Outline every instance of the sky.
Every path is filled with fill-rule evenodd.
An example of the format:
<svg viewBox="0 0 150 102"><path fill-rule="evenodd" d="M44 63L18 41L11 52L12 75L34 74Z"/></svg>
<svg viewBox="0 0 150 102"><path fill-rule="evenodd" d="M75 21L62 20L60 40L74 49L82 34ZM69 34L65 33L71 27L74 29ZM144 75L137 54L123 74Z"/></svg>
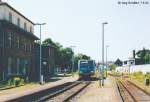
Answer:
<svg viewBox="0 0 150 102"><path fill-rule="evenodd" d="M42 39L51 37L53 41L61 43L65 47L76 46L74 49L75 53L83 53L89 55L93 59L97 61L101 61L102 51L102 22L109 22L105 27L105 46L107 45L111 46L108 49L108 61L114 61L118 58L123 59L121 60L131 57L132 53L132 49L138 51L144 47L150 49L150 0L133 0L139 2L144 1L149 2L149 4L127 4L129 5L122 4L118 4L119 0L3 0L7 2L16 9L28 18L34 22L45 23L47 24L42 27ZM35 27L35 35L39 36L39 27ZM124 2L128 0L126 0L120 0L120 1Z"/></svg>

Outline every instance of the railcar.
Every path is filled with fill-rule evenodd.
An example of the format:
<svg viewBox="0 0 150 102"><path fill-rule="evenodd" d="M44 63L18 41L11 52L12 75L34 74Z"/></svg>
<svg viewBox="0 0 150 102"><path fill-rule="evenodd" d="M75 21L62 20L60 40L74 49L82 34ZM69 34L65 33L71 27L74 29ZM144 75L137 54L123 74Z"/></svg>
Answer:
<svg viewBox="0 0 150 102"><path fill-rule="evenodd" d="M95 75L96 69L96 64L94 60L79 60L78 64L79 74L80 77L91 77Z"/></svg>

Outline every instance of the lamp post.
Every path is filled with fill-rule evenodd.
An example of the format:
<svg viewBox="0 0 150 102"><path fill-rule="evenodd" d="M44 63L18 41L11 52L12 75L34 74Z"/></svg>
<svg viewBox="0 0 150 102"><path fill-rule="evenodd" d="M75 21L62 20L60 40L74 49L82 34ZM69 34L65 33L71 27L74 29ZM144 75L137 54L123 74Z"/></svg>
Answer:
<svg viewBox="0 0 150 102"><path fill-rule="evenodd" d="M102 25L102 86L104 86L104 25L109 24L107 22L103 22Z"/></svg>
<svg viewBox="0 0 150 102"><path fill-rule="evenodd" d="M108 72L107 74L108 68L107 56L108 58L107 54L107 51L109 50L107 50L109 46L110 45L106 45L106 78L108 76Z"/></svg>
<svg viewBox="0 0 150 102"><path fill-rule="evenodd" d="M74 67L74 55L72 55L72 73L73 75ZM71 51L74 51L74 48L77 46L71 46L69 47L73 50Z"/></svg>
<svg viewBox="0 0 150 102"><path fill-rule="evenodd" d="M41 34L42 30L41 32L42 25L45 25L47 23L36 23L35 25L41 26L40 27L40 63L39 72L39 76L40 84L43 84L43 76L41 75L42 73L41 74L42 61L42 55L41 57L42 53L41 38Z"/></svg>

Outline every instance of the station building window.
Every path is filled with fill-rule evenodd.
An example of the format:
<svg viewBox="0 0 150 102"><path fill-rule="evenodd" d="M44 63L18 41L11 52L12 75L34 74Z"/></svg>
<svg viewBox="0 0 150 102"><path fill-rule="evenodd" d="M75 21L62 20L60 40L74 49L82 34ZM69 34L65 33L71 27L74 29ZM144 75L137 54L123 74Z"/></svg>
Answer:
<svg viewBox="0 0 150 102"><path fill-rule="evenodd" d="M25 53L27 50L27 44L25 42L24 47Z"/></svg>
<svg viewBox="0 0 150 102"><path fill-rule="evenodd" d="M12 13L9 13L9 22L13 23L12 22Z"/></svg>
<svg viewBox="0 0 150 102"><path fill-rule="evenodd" d="M20 46L20 40L18 36L17 43L17 47L19 50Z"/></svg>
<svg viewBox="0 0 150 102"><path fill-rule="evenodd" d="M30 28L30 33L33 33L33 29L31 25Z"/></svg>
<svg viewBox="0 0 150 102"><path fill-rule="evenodd" d="M49 48L49 57L51 54L51 48Z"/></svg>
<svg viewBox="0 0 150 102"><path fill-rule="evenodd" d="M32 52L32 46L33 45L29 44L29 51Z"/></svg>
<svg viewBox="0 0 150 102"><path fill-rule="evenodd" d="M4 34L2 33L0 33L0 47L4 46L3 45L3 40L4 36L3 38Z"/></svg>
<svg viewBox="0 0 150 102"><path fill-rule="evenodd" d="M25 21L24 26L24 30L27 30L27 25Z"/></svg>
<svg viewBox="0 0 150 102"><path fill-rule="evenodd" d="M8 75L11 75L12 61L12 58L10 56L8 59Z"/></svg>
<svg viewBox="0 0 150 102"><path fill-rule="evenodd" d="M17 20L17 24L20 28L20 18L18 18Z"/></svg>
<svg viewBox="0 0 150 102"><path fill-rule="evenodd" d="M17 74L19 74L19 70L20 64L20 60L21 59L17 58Z"/></svg>
<svg viewBox="0 0 150 102"><path fill-rule="evenodd" d="M8 36L9 44L9 48L13 47L12 46L12 33L9 33Z"/></svg>

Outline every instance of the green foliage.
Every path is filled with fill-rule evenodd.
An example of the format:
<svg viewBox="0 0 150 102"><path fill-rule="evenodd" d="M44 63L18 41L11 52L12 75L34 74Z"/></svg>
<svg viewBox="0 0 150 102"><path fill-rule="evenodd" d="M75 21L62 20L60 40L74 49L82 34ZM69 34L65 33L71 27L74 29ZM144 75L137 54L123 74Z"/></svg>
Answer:
<svg viewBox="0 0 150 102"><path fill-rule="evenodd" d="M75 54L74 60L74 64L75 62L74 67L75 69L73 70L78 70L78 61L81 60L88 60L92 59L88 56L84 54L80 53L76 55Z"/></svg>
<svg viewBox="0 0 150 102"><path fill-rule="evenodd" d="M90 60L91 59L90 56L85 55L85 54L80 53L76 55L75 58L75 59L80 60Z"/></svg>
<svg viewBox="0 0 150 102"><path fill-rule="evenodd" d="M49 46L56 48L57 46L55 42L53 42L51 38L49 38L45 39L42 43L42 45Z"/></svg>
<svg viewBox="0 0 150 102"><path fill-rule="evenodd" d="M148 74L145 74L145 78L150 79L150 73L146 73Z"/></svg>
<svg viewBox="0 0 150 102"><path fill-rule="evenodd" d="M124 73L117 72L113 72L113 75L118 76L122 76L123 74Z"/></svg>
<svg viewBox="0 0 150 102"><path fill-rule="evenodd" d="M145 74L143 74L140 70L139 72L135 72L132 74L130 74L130 78L134 80L138 80L136 81L141 82L143 83L146 77Z"/></svg>
<svg viewBox="0 0 150 102"><path fill-rule="evenodd" d="M69 67L71 71L72 61L72 56L74 56L74 53L71 48L67 47L68 48L64 48L60 43L54 42L53 42L51 38L49 38L45 39L42 43L42 45L46 46L50 46L55 48L55 63L57 67L66 68L68 68ZM77 57L76 55L74 60L75 64L74 68L78 68L77 67L78 60L85 59L90 59L90 57L84 54L78 54Z"/></svg>
<svg viewBox="0 0 150 102"><path fill-rule="evenodd" d="M141 62L142 60L144 64L149 64L150 62L150 50L148 49L143 48L143 49L138 51L136 54L141 60Z"/></svg>
<svg viewBox="0 0 150 102"><path fill-rule="evenodd" d="M115 64L111 64L110 66L111 70L116 70L116 66L117 67Z"/></svg>
<svg viewBox="0 0 150 102"><path fill-rule="evenodd" d="M74 53L71 48L64 48L60 50L60 57L61 65L62 67L66 67L71 66L72 62L72 57L74 54Z"/></svg>
<svg viewBox="0 0 150 102"><path fill-rule="evenodd" d="M8 85L12 86L16 86L17 87L25 84L25 80L22 78L18 76L13 76L11 77L10 77L8 81Z"/></svg>

